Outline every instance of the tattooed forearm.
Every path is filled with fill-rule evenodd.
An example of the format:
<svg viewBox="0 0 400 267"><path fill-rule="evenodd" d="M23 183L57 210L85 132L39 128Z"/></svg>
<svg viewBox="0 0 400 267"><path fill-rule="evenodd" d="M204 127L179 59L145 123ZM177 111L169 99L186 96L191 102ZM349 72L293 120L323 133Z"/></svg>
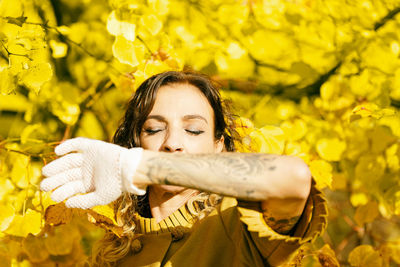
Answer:
<svg viewBox="0 0 400 267"><path fill-rule="evenodd" d="M267 177L279 179L280 172L285 171L282 167L282 163L276 162L279 157L275 155L261 154L228 153L210 154L178 154L158 153L148 157L146 162L147 167L145 173L150 182L154 184L167 184L178 185L235 197L243 199L254 200L262 200L266 198L269 189ZM276 182L271 184L273 189Z"/></svg>
<svg viewBox="0 0 400 267"><path fill-rule="evenodd" d="M257 153L235 153L231 152L211 154L183 154L156 152L145 150L142 162L138 168L135 182L145 184L164 184L177 185L234 197L245 200L257 201L264 200L271 198L307 198L311 182L311 176L309 176L308 168L302 160L294 157Z"/></svg>
<svg viewBox="0 0 400 267"><path fill-rule="evenodd" d="M265 211L263 214L264 219L269 226L276 232L280 233L281 234L289 234L290 232L297 223L300 217L301 216L294 216L294 217L278 219L273 217Z"/></svg>

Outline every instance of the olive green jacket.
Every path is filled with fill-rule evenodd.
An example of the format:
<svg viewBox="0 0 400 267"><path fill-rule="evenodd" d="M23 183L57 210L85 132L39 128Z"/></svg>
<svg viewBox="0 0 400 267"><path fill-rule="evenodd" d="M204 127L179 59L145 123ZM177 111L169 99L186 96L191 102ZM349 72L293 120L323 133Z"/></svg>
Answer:
<svg viewBox="0 0 400 267"><path fill-rule="evenodd" d="M119 262L118 266L171 266L178 267L193 266L197 267L220 266L278 266L286 262L295 251L303 244L312 240L320 234L326 226L327 214L326 203L320 192L313 186L302 216L290 235L282 235L275 232L267 225L260 210L260 202L238 202L235 198L224 197L221 203L203 219L197 221L192 200L158 224L153 218L145 218L137 215L138 229L140 233L132 245L132 253Z"/></svg>

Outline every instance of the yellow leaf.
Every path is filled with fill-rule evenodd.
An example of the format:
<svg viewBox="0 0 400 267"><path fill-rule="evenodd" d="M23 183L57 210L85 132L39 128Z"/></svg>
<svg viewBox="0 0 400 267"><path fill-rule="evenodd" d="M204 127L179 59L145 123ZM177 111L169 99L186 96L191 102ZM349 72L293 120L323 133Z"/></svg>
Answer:
<svg viewBox="0 0 400 267"><path fill-rule="evenodd" d="M15 155L14 156L13 165L11 173L11 176L12 180L19 188L23 189L28 187L30 183L29 178L30 157L25 155L19 154Z"/></svg>
<svg viewBox="0 0 400 267"><path fill-rule="evenodd" d="M45 260L49 257L49 254L46 248L44 243L44 239L41 237L35 237L34 235L30 234L28 236L23 239L22 244L24 250L28 256L30 261L36 263L41 262Z"/></svg>
<svg viewBox="0 0 400 267"><path fill-rule="evenodd" d="M0 66L0 94L7 95L13 92L15 92L16 88L16 80L14 75L12 75L8 68L1 68Z"/></svg>
<svg viewBox="0 0 400 267"><path fill-rule="evenodd" d="M400 101L400 68L399 68L395 71L394 78L394 79L391 92L390 93L390 97L395 100Z"/></svg>
<svg viewBox="0 0 400 267"><path fill-rule="evenodd" d="M29 108L30 104L26 97L21 94L16 93L18 94L2 95L0 92L0 110L7 110L20 112L24 112ZM2 78L0 76L0 83L2 82ZM4 88L2 87L1 86L0 90Z"/></svg>
<svg viewBox="0 0 400 267"><path fill-rule="evenodd" d="M102 126L97 118L92 112L89 111L84 113L80 121L78 131L76 132L76 136L81 136L90 138L95 139L102 140L106 138Z"/></svg>
<svg viewBox="0 0 400 267"><path fill-rule="evenodd" d="M23 72L20 78L22 81L28 88L33 89L36 94L40 91L41 86L52 78L53 73L51 65L48 63L39 63L37 64L32 66L28 69L23 71Z"/></svg>
<svg viewBox="0 0 400 267"><path fill-rule="evenodd" d="M170 6L170 1L168 0L148 0L147 2L150 7L158 14L162 16L168 14ZM175 9L175 6L174 7Z"/></svg>
<svg viewBox="0 0 400 267"><path fill-rule="evenodd" d="M79 233L77 228L76 228L71 225L67 224L65 225L61 225L53 228L53 232L48 234L44 241L45 246L48 252L52 255L65 255L71 252L73 248L74 240L80 237Z"/></svg>
<svg viewBox="0 0 400 267"><path fill-rule="evenodd" d="M282 60L282 57L295 47L292 39L290 39L288 35L282 31L280 32L276 31L258 30L254 34L250 35L246 39L242 40L245 42L248 49L256 59L265 62L273 62L275 61L279 63L280 60Z"/></svg>
<svg viewBox="0 0 400 267"><path fill-rule="evenodd" d="M245 55L247 53L245 49L241 47L241 46L239 43L235 42L230 42L226 50L231 59L238 59Z"/></svg>
<svg viewBox="0 0 400 267"><path fill-rule="evenodd" d="M32 200L32 205L33 203L34 207L40 210L45 210L51 205L57 204L51 198L51 192L44 192L39 190L37 191L36 191L34 196Z"/></svg>
<svg viewBox="0 0 400 267"><path fill-rule="evenodd" d="M327 186L331 188L332 178L332 166L327 162L323 160L314 160L309 163L311 173L315 180L317 185L317 188L321 189Z"/></svg>
<svg viewBox="0 0 400 267"><path fill-rule="evenodd" d="M70 103L72 102L64 100L60 101L52 101L51 104L51 109L54 114L64 123L68 125L74 125L78 119L81 111L79 105L75 103Z"/></svg>
<svg viewBox="0 0 400 267"><path fill-rule="evenodd" d="M400 138L400 118L399 114L396 114L392 116L385 116L381 118L380 117L379 123L380 125L384 125L390 128L393 134L398 138Z"/></svg>
<svg viewBox="0 0 400 267"><path fill-rule="evenodd" d="M254 132L254 126L251 120L248 119L243 117L239 117L239 118L235 120L235 128L240 137L244 137L249 135L253 130Z"/></svg>
<svg viewBox="0 0 400 267"><path fill-rule="evenodd" d="M371 145L371 152L374 153L380 153L384 151L389 145L395 142L397 138L393 135L389 127L385 126L382 126L378 125L370 132L366 135L370 138L372 144Z"/></svg>
<svg viewBox="0 0 400 267"><path fill-rule="evenodd" d="M214 60L221 74L227 75L232 77L241 78L246 78L252 75L255 67L253 59L252 61L247 54L243 54L240 58L233 58L230 56L220 52L216 54L216 55Z"/></svg>
<svg viewBox="0 0 400 267"><path fill-rule="evenodd" d="M12 182L8 179L0 179L0 201L2 201L8 193L12 192L15 188L15 187Z"/></svg>
<svg viewBox="0 0 400 267"><path fill-rule="evenodd" d="M249 11L248 5L244 4L226 4L220 5L220 6L217 11L218 12L218 16L217 16L220 22L224 24L235 24L233 25L241 24L245 21L246 21Z"/></svg>
<svg viewBox="0 0 400 267"><path fill-rule="evenodd" d="M193 67L194 69L199 70L200 70L207 66L211 62L214 60L214 55L210 54L209 51L210 50L205 49L203 50L197 50L196 53L196 58L192 58L190 57L186 60L188 60L188 65L194 66Z"/></svg>
<svg viewBox="0 0 400 267"><path fill-rule="evenodd" d="M135 73L135 85L139 86L143 81L153 75L166 71L171 70L171 67L167 65L164 61L156 60L150 59L152 60L147 60L145 64L141 64L138 68L139 68Z"/></svg>
<svg viewBox="0 0 400 267"><path fill-rule="evenodd" d="M310 149L309 145L305 142L298 143L296 142L289 142L287 143L286 144L284 154L286 155L290 155L294 156L299 157L305 161L307 163L310 161L310 157L308 153Z"/></svg>
<svg viewBox="0 0 400 267"><path fill-rule="evenodd" d="M360 245L352 250L349 255L348 260L351 266L360 267L381 267L382 265L382 259L379 254L380 253L376 251L369 245Z"/></svg>
<svg viewBox="0 0 400 267"><path fill-rule="evenodd" d="M135 47L133 42L128 40L122 36L117 36L114 42L112 47L113 55L122 63L127 64L133 67L138 66L139 62L136 56Z"/></svg>
<svg viewBox="0 0 400 267"><path fill-rule="evenodd" d="M7 255L0 254L0 267L10 267L11 265L11 257L10 257Z"/></svg>
<svg viewBox="0 0 400 267"><path fill-rule="evenodd" d="M27 143L28 140L30 135L36 131L41 128L43 128L43 125L40 123L36 123L38 124L31 124L24 128L24 129L21 134L21 143L23 144Z"/></svg>
<svg viewBox="0 0 400 267"><path fill-rule="evenodd" d="M340 160L342 155L346 148L346 143L337 138L325 138L318 140L318 141L316 145L316 149L320 157L325 160L330 161L338 161Z"/></svg>
<svg viewBox="0 0 400 267"><path fill-rule="evenodd" d="M124 21L121 21L117 19L115 11L112 11L109 16L107 20L107 29L109 33L117 37L119 36L124 38L129 41L133 42L135 40L136 36L136 25L132 23Z"/></svg>
<svg viewBox="0 0 400 267"><path fill-rule="evenodd" d="M287 140L295 141L300 139L305 135L307 131L307 127L306 123L302 120L300 119L296 119L293 121L285 121L281 124L281 128L284 132Z"/></svg>
<svg viewBox="0 0 400 267"><path fill-rule="evenodd" d="M73 214L74 209L72 209L66 208L64 201L60 203L48 206L45 211L45 221L46 225L56 226L68 223L72 220Z"/></svg>
<svg viewBox="0 0 400 267"><path fill-rule="evenodd" d="M367 186L376 186L376 182L381 178L385 171L386 166L386 162L383 156L379 155L375 155L369 154L371 155L367 155L361 156L358 160L355 170L355 178L362 182Z"/></svg>
<svg viewBox="0 0 400 267"><path fill-rule="evenodd" d="M390 251L391 256L395 263L400 264L400 244L391 244L389 245Z"/></svg>
<svg viewBox="0 0 400 267"><path fill-rule="evenodd" d="M0 232L2 232L6 230L9 226L13 220L15 215L15 211L13 207L9 204L7 205L0 205L0 211L1 209L0 218Z"/></svg>
<svg viewBox="0 0 400 267"><path fill-rule="evenodd" d="M163 24L162 23L155 15L151 14L150 15L142 16L140 19L140 25L149 32L153 36L158 34L162 28Z"/></svg>
<svg viewBox="0 0 400 267"><path fill-rule="evenodd" d="M251 146L254 151L261 153L282 154L283 152L285 143L283 130L278 127L274 126L264 126L264 127L254 131L250 134L251 140Z"/></svg>
<svg viewBox="0 0 400 267"><path fill-rule="evenodd" d="M332 183L332 189L335 190L346 190L347 186L347 181L348 183L347 177L345 174L340 172L340 173L335 172L334 174L333 172Z"/></svg>
<svg viewBox="0 0 400 267"><path fill-rule="evenodd" d="M362 226L366 223L371 222L379 215L378 203L374 202L376 201L371 201L364 205L357 207L354 217L355 222L360 226Z"/></svg>
<svg viewBox="0 0 400 267"><path fill-rule="evenodd" d="M372 84L370 80L371 74L369 70L365 69L359 76L355 75L350 78L350 83L349 83L352 93L359 96L363 96L367 97L370 94L377 90L377 88Z"/></svg>
<svg viewBox="0 0 400 267"><path fill-rule="evenodd" d="M49 44L52 50L52 54L53 58L61 58L66 56L68 48L67 44L53 40L51 40L50 39Z"/></svg>
<svg viewBox="0 0 400 267"><path fill-rule="evenodd" d="M104 216L108 218L116 225L117 225L117 223L114 218L114 212L113 208L109 205L103 205L99 206L96 206L92 208L91 209L97 213Z"/></svg>
<svg viewBox="0 0 400 267"><path fill-rule="evenodd" d="M15 259L19 256L20 256L23 251L22 250L21 242L12 238L6 238L8 237L0 239L0 258L0 259L4 259L1 256L5 255L6 256L8 260ZM2 265L2 262L0 262L0 266L10 267L12 265L10 264L6 265Z"/></svg>
<svg viewBox="0 0 400 267"><path fill-rule="evenodd" d="M340 265L336 257L335 253L329 245L330 244L325 244L322 248L317 251L318 259L322 266L336 267L340 267Z"/></svg>
<svg viewBox="0 0 400 267"><path fill-rule="evenodd" d="M372 103L364 103L364 104L356 106L357 107L353 108L352 113L356 115L360 115L362 117L372 117L379 109L379 108L376 104Z"/></svg>
<svg viewBox="0 0 400 267"><path fill-rule="evenodd" d="M366 194L364 193L353 193L350 198L350 200L353 206L356 207L362 205L364 205L368 203L368 198Z"/></svg>
<svg viewBox="0 0 400 267"><path fill-rule="evenodd" d="M380 70L385 73L393 73L398 67L398 56L395 55L388 46L379 43L375 41L370 43L362 53L363 63L368 67ZM365 68L368 69L370 68Z"/></svg>
<svg viewBox="0 0 400 267"><path fill-rule="evenodd" d="M387 166L392 172L395 172L399 170L400 168L400 152L399 145L396 143L387 148L385 152L386 156Z"/></svg>
<svg viewBox="0 0 400 267"><path fill-rule="evenodd" d="M39 212L29 209L28 208L24 215L15 215L14 219L8 228L5 232L5 233L16 236L24 237L31 233L34 235L38 234L41 230L42 223L41 219L41 215Z"/></svg>

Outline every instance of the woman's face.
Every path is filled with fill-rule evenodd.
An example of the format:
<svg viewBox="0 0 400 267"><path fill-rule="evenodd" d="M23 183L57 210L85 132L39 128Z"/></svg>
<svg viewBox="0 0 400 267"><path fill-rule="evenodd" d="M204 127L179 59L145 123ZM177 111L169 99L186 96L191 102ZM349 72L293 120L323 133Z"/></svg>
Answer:
<svg viewBox="0 0 400 267"><path fill-rule="evenodd" d="M171 84L159 88L153 108L146 120L141 131L140 138L141 146L145 149L164 152L199 153L217 153L222 151L223 147L223 137L219 140L215 140L214 135L214 115L213 110L207 99L197 87L189 84Z"/></svg>

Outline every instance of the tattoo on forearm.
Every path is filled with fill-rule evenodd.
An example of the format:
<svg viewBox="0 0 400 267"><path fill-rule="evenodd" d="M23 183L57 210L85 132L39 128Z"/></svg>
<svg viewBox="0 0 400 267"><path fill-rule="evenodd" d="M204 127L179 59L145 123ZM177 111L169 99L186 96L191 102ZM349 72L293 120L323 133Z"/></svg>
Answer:
<svg viewBox="0 0 400 267"><path fill-rule="evenodd" d="M273 172L277 169L274 161L278 156L263 154L219 153L221 154L206 154L164 155L150 158L148 162L150 167L148 170L147 175L152 183L161 184L171 184L184 186L212 192L251 200L260 198L257 189L257 183L260 177Z"/></svg>
<svg viewBox="0 0 400 267"><path fill-rule="evenodd" d="M281 234L289 234L290 232L297 223L300 217L301 216L295 216L290 218L278 219L275 218L271 216L268 212L264 211L263 215L264 219L269 226L275 231Z"/></svg>

